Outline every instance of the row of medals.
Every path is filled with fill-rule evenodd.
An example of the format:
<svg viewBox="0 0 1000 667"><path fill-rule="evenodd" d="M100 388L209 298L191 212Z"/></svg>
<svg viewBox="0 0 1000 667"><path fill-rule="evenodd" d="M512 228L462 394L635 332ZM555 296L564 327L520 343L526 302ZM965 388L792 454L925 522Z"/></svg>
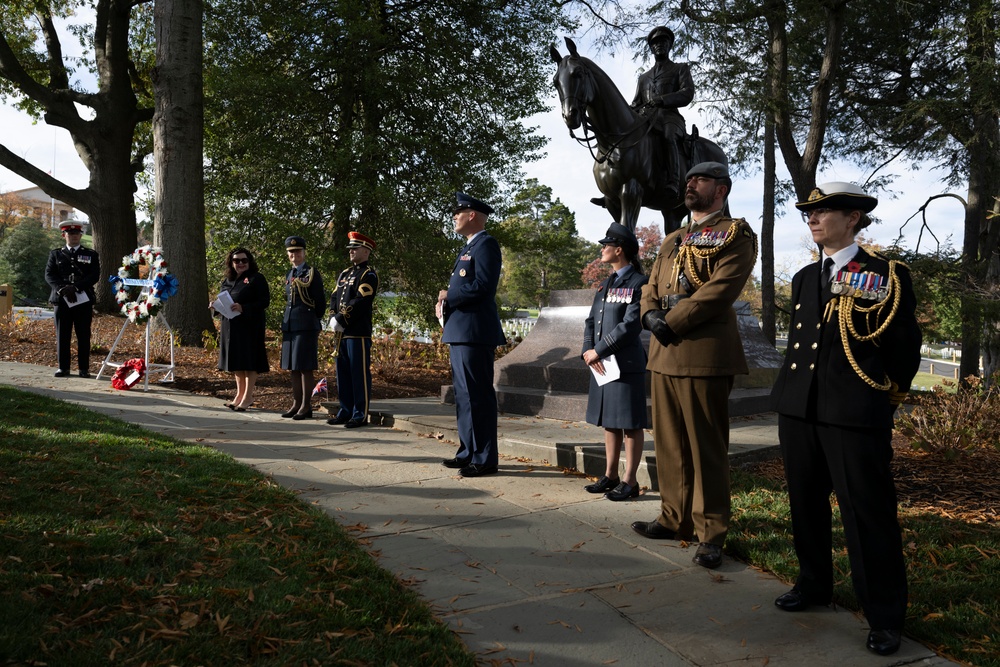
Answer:
<svg viewBox="0 0 1000 667"><path fill-rule="evenodd" d="M634 288L615 288L610 290L609 288L605 301L611 303L631 303L634 292Z"/></svg>
<svg viewBox="0 0 1000 667"><path fill-rule="evenodd" d="M682 245L691 245L699 247L713 247L720 246L725 242L728 235L728 230L720 231L704 231L687 234L684 239Z"/></svg>
<svg viewBox="0 0 1000 667"><path fill-rule="evenodd" d="M830 285L831 293L835 295L873 300L879 302L884 301L888 295L887 278L877 273L871 272L858 272L839 271Z"/></svg>

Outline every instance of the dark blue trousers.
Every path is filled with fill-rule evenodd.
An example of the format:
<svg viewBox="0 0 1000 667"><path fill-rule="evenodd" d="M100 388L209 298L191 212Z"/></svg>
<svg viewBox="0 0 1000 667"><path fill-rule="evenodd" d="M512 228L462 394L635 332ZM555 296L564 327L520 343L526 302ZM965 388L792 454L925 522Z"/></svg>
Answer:
<svg viewBox="0 0 1000 667"><path fill-rule="evenodd" d="M341 404L336 417L358 420L366 419L368 414L372 383L370 365L371 337L343 337L336 363L338 397Z"/></svg>
<svg viewBox="0 0 1000 667"><path fill-rule="evenodd" d="M57 356L59 369L67 372L71 371L71 336L75 329L77 339L77 350L78 370L89 372L89 368L91 345L91 329L94 305L90 302L71 307L60 301L54 308L54 319L57 336Z"/></svg>
<svg viewBox="0 0 1000 667"><path fill-rule="evenodd" d="M458 430L461 443L455 457L477 465L494 466L498 464L497 432L498 410L494 382L494 367L495 345L450 344L450 354Z"/></svg>
<svg viewBox="0 0 1000 667"><path fill-rule="evenodd" d="M833 587L831 506L830 493L835 491L845 533L854 589L870 626L875 629L902 629L907 605L907 585L900 526L897 517L897 498L890 464L892 457L890 428L865 429L840 427L779 415L779 438L784 461L790 502L794 544L800 567L796 585L810 600L820 603L829 602Z"/></svg>

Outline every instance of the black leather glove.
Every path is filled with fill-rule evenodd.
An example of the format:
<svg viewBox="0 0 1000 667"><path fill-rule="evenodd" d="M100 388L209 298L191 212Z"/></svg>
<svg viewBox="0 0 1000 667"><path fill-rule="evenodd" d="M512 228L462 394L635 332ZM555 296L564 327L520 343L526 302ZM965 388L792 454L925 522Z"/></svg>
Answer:
<svg viewBox="0 0 1000 667"><path fill-rule="evenodd" d="M678 342L679 338L665 322L664 317L667 311L663 310L651 310L646 312L642 319L643 325L659 341L661 345L666 346Z"/></svg>
<svg viewBox="0 0 1000 667"><path fill-rule="evenodd" d="M75 303L77 291L74 285L66 285L58 289L57 293L59 296L64 298L70 303Z"/></svg>

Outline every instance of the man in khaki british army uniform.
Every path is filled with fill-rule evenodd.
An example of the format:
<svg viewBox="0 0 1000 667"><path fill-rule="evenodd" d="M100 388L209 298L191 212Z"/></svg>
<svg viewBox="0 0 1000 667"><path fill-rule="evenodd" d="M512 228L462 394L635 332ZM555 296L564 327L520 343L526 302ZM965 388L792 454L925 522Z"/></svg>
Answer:
<svg viewBox="0 0 1000 667"><path fill-rule="evenodd" d="M660 516L651 522L634 521L632 529L650 539L699 540L694 562L708 568L719 567L730 518L729 447L729 420L728 399L736 374L748 374L734 306L757 260L757 237L745 220L724 215L725 202L732 185L726 165L707 161L690 169L686 176L685 202L692 215L687 225L665 237L642 294L641 315L644 327L651 331L648 366L651 376L654 441L661 506Z"/></svg>

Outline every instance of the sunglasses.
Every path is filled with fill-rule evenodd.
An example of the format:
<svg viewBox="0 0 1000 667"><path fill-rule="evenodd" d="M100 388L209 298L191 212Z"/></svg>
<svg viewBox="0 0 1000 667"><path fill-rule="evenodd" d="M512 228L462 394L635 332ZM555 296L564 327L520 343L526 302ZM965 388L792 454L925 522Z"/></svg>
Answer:
<svg viewBox="0 0 1000 667"><path fill-rule="evenodd" d="M249 259L244 257L245 258L233 258L232 262L235 264L247 264L249 261Z"/></svg>

